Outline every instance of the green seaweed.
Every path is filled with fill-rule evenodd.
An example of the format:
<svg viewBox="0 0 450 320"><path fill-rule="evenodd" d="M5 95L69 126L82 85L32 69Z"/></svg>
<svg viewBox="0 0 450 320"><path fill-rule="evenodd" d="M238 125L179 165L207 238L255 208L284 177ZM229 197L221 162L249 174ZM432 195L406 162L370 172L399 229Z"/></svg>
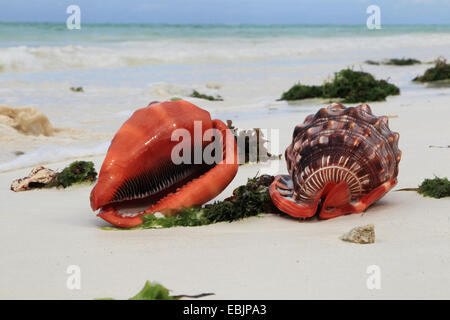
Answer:
<svg viewBox="0 0 450 320"><path fill-rule="evenodd" d="M380 62L372 60L366 60L365 63L371 65L380 65Z"/></svg>
<svg viewBox="0 0 450 320"><path fill-rule="evenodd" d="M323 87L323 93L326 98L343 98L342 102L353 103L372 101L383 101L389 95L398 95L401 91L394 85L389 83L385 80L376 80L371 74L360 71L354 71L350 69L344 69L337 73L336 72L332 82L325 83Z"/></svg>
<svg viewBox="0 0 450 320"><path fill-rule="evenodd" d="M281 100L295 100L304 99L306 95L308 98L313 97L319 97L331 99L339 98L345 103L353 103L375 101L383 101L388 95L398 95L400 92L399 88L394 85L389 83L385 80L377 80L370 74L365 72L352 70L348 68L335 73L334 78L330 81L326 82L321 86L306 86L297 84L288 91L282 94Z"/></svg>
<svg viewBox="0 0 450 320"><path fill-rule="evenodd" d="M84 91L83 87L70 87L70 90L74 92L84 92Z"/></svg>
<svg viewBox="0 0 450 320"><path fill-rule="evenodd" d="M314 86L302 85L301 83L297 83L287 91L283 93L280 100L297 100L311 98L319 97L323 96L323 88L322 86L318 86L312 85Z"/></svg>
<svg viewBox="0 0 450 320"><path fill-rule="evenodd" d="M408 65L421 64L421 61L416 59L410 58L402 58L400 59L396 58L392 58L394 59L390 59L383 64L389 65L404 66Z"/></svg>
<svg viewBox="0 0 450 320"><path fill-rule="evenodd" d="M134 296L127 300L178 300L183 297L194 298L199 298L211 295L214 295L214 293L204 293L196 295L175 295L173 296L169 294L169 290L165 287L160 284L155 282L151 282L147 280L143 288ZM116 300L113 298L100 298L94 300Z"/></svg>
<svg viewBox="0 0 450 320"><path fill-rule="evenodd" d="M196 98L203 99L211 101L223 101L223 99L219 96L216 97L200 93L198 91L194 90L190 96L191 97Z"/></svg>
<svg viewBox="0 0 450 320"><path fill-rule="evenodd" d="M173 297L169 295L169 290L160 284L156 283L151 283L150 281L146 281L146 282L143 288L133 297L128 300L178 300L178 298Z"/></svg>
<svg viewBox="0 0 450 320"><path fill-rule="evenodd" d="M86 182L93 182L96 180L97 174L94 167L94 163L89 161L75 161L58 173L54 183L50 187L55 186L61 186L65 188L70 186L74 184Z"/></svg>
<svg viewBox="0 0 450 320"><path fill-rule="evenodd" d="M419 185L418 192L424 196L429 197L437 198L450 197L450 181L446 178L440 178L436 176L434 179L426 179Z"/></svg>
<svg viewBox="0 0 450 320"><path fill-rule="evenodd" d="M418 82L429 82L446 80L450 80L450 64L447 63L446 59L439 57L435 62L435 66L426 70L425 72L422 76L418 76L413 79L413 81Z"/></svg>
<svg viewBox="0 0 450 320"><path fill-rule="evenodd" d="M278 212L278 210L272 203L269 192L269 187L275 177L268 175L263 175L248 179L247 184L240 186L234 190L232 196L226 199L222 202L217 202L214 204L205 206L205 217L212 223L224 221L228 221L230 222L257 215L266 212Z"/></svg>
<svg viewBox="0 0 450 320"><path fill-rule="evenodd" d="M146 229L163 228L169 228L179 226L187 227L190 226L199 226L208 224L208 221L203 217L202 212L199 208L193 208L187 209L183 208L177 212L172 216L168 216L158 217L153 214L146 214L142 215L143 224L137 227L138 228Z"/></svg>
<svg viewBox="0 0 450 320"><path fill-rule="evenodd" d="M380 64L386 65L405 66L410 65L419 64L423 63L421 61L416 59L410 58L393 58L391 59L385 60L381 62L372 60L366 60L365 63L371 65L382 65Z"/></svg>
<svg viewBox="0 0 450 320"><path fill-rule="evenodd" d="M178 300L179 297L169 295L169 290L160 284L148 281L146 281L144 287L134 296L127 300ZM116 300L113 298L100 298L94 300Z"/></svg>

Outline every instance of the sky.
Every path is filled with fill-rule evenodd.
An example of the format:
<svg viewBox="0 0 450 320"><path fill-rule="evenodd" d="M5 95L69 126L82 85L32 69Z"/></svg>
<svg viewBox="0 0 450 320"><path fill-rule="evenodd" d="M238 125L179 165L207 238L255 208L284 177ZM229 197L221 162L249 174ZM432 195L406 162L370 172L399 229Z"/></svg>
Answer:
<svg viewBox="0 0 450 320"><path fill-rule="evenodd" d="M65 22L69 15L66 11L67 7L72 4L78 5L81 10L81 19L83 23L156 23L179 24L332 24L365 24L367 17L366 8L370 5L379 5L381 12L381 23L386 24L450 24L450 0L297 0L143 0L5 0L0 0L0 22Z"/></svg>

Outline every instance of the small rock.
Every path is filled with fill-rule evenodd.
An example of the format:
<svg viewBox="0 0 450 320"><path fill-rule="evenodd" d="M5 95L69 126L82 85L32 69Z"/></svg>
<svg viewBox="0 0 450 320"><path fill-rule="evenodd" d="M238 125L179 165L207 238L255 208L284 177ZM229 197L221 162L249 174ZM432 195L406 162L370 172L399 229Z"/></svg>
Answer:
<svg viewBox="0 0 450 320"><path fill-rule="evenodd" d="M209 82L211 83L207 83L206 86L209 89L213 89L217 90L221 88L221 85L213 82Z"/></svg>
<svg viewBox="0 0 450 320"><path fill-rule="evenodd" d="M375 241L375 233L374 226L373 224L369 224L367 225L354 228L347 233L341 236L341 240L356 243L363 244L367 244L374 243Z"/></svg>
<svg viewBox="0 0 450 320"><path fill-rule="evenodd" d="M54 181L57 175L56 171L49 169L42 166L34 167L28 176L21 179L14 180L11 185L11 190L16 192L29 190L36 188L41 188Z"/></svg>

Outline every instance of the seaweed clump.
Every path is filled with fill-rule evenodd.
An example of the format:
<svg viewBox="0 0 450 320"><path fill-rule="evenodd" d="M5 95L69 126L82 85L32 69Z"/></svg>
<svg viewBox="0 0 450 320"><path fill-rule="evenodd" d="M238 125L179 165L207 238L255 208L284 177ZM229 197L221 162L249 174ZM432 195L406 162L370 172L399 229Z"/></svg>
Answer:
<svg viewBox="0 0 450 320"><path fill-rule="evenodd" d="M179 295L171 296L168 289L162 285L158 283L154 282L146 281L144 287L134 296L127 300L178 300L183 297L194 298L198 298L206 296L213 295L213 293L204 293L197 295L192 296L190 295ZM97 300L114 300L114 298L102 298Z"/></svg>
<svg viewBox="0 0 450 320"><path fill-rule="evenodd" d="M446 80L450 80L450 64L447 63L446 59L442 58L438 58L435 62L435 66L426 70L425 72L422 76L418 76L413 79L413 81L420 82L429 82Z"/></svg>
<svg viewBox="0 0 450 320"><path fill-rule="evenodd" d="M84 92L84 91L83 87L70 87L70 90L74 92Z"/></svg>
<svg viewBox="0 0 450 320"><path fill-rule="evenodd" d="M215 97L213 96L200 93L198 91L194 90L190 96L191 97L195 98L208 100L211 101L223 101L223 98L219 96Z"/></svg>
<svg viewBox="0 0 450 320"><path fill-rule="evenodd" d="M402 58L400 59L396 58L392 58L394 59L390 59L383 64L390 65L403 66L408 65L421 64L421 61L416 59L410 58Z"/></svg>
<svg viewBox="0 0 450 320"><path fill-rule="evenodd" d="M133 297L128 300L177 300L177 298L175 298L169 295L169 290L160 284L156 283L152 283L148 281L147 280L143 288Z"/></svg>
<svg viewBox="0 0 450 320"><path fill-rule="evenodd" d="M97 177L97 173L94 167L94 163L90 161L75 161L58 173L56 177L56 186L61 186L64 188L68 187L74 184L86 182L95 182Z"/></svg>
<svg viewBox="0 0 450 320"><path fill-rule="evenodd" d="M266 212L279 212L277 208L272 203L269 192L269 187L275 177L268 175L262 175L254 178L249 178L246 185L242 185L234 190L232 196L222 201L220 201L200 207L196 207L187 209L185 208L172 212L170 216L158 216L155 214L145 214L140 217L144 220L142 225L130 229L145 229L168 228L180 226L187 227L207 225L226 221L231 222L260 214ZM116 230L121 229L114 227L101 228L107 230Z"/></svg>
<svg viewBox="0 0 450 320"><path fill-rule="evenodd" d="M275 177L268 175L261 175L261 176L248 179L247 184L240 186L234 190L232 196L226 199L222 202L217 202L213 204L205 206L204 217L211 223L226 221L230 222L257 215L266 212L279 212L273 204L269 192L269 187Z"/></svg>
<svg viewBox="0 0 450 320"><path fill-rule="evenodd" d="M410 65L419 64L423 63L421 61L416 59L410 58L393 58L391 59L385 60L381 62L372 60L366 60L365 63L371 65L382 65L380 64L386 65L405 66Z"/></svg>
<svg viewBox="0 0 450 320"><path fill-rule="evenodd" d="M380 62L372 60L366 60L365 63L371 65L380 65Z"/></svg>
<svg viewBox="0 0 450 320"><path fill-rule="evenodd" d="M297 100L306 99L310 98L323 97L323 86L319 86L311 85L313 86L305 85L300 84L302 83L297 83L287 91L283 93L280 100Z"/></svg>
<svg viewBox="0 0 450 320"><path fill-rule="evenodd" d="M354 71L350 69L345 69L335 74L333 81L328 83L325 83L323 87L324 96L331 98L344 98L343 102L352 103L371 101L383 101L388 95L398 95L400 92L399 88L394 85L389 83L385 80L376 80L371 74L360 71Z"/></svg>
<svg viewBox="0 0 450 320"><path fill-rule="evenodd" d="M450 196L450 182L447 177L443 178L436 177L433 179L426 179L419 185L418 192L423 195L427 197L439 198L448 197Z"/></svg>
<svg viewBox="0 0 450 320"><path fill-rule="evenodd" d="M280 100L296 100L308 98L327 98L332 99L337 98L341 99L345 103L353 103L373 101L383 101L388 95L397 95L401 92L399 88L385 80L377 80L369 73L359 71L355 71L351 69L344 69L334 74L334 78L330 81L326 82L321 86L306 86L299 83L295 85L289 90L283 93Z"/></svg>

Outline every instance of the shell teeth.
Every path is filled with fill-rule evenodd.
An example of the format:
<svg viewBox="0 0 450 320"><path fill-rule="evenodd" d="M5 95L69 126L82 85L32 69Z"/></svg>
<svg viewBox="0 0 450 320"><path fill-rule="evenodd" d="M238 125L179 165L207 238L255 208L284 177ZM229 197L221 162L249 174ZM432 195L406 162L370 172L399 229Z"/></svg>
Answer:
<svg viewBox="0 0 450 320"><path fill-rule="evenodd" d="M127 200L132 200L144 198L157 193L177 183L191 175L195 170L199 170L193 165L188 165L170 166L166 165L156 170L146 172L136 177L126 180L116 192L112 202L117 202Z"/></svg>

